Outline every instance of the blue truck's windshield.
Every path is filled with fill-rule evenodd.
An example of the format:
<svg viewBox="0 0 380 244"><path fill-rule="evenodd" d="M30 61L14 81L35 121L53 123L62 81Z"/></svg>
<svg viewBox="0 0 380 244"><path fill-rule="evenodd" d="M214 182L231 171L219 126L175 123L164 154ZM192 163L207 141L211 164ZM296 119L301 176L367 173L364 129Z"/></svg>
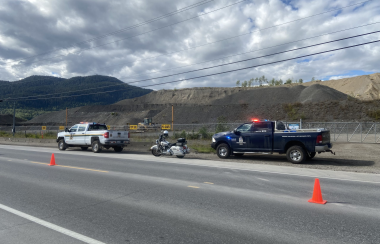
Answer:
<svg viewBox="0 0 380 244"><path fill-rule="evenodd" d="M244 124L240 126L236 129L236 131L241 132L245 132L250 131L250 130L252 126L252 124Z"/></svg>

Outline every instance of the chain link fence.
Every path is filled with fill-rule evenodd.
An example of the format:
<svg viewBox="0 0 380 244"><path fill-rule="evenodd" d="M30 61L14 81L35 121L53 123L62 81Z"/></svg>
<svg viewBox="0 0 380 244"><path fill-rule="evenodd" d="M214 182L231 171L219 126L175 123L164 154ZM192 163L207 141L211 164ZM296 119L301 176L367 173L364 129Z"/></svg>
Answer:
<svg viewBox="0 0 380 244"><path fill-rule="evenodd" d="M331 142L348 142L371 143L380 143L380 123L370 122L302 122L298 121L296 122L285 122L286 125L295 124L299 124L301 129L321 128L330 129ZM210 134L214 134L215 132L232 130L242 124L244 122L237 122L233 123L216 123L194 124L174 124L170 130L169 130L171 134L175 133L198 134L206 133ZM64 130L65 127L55 126L30 126L16 126L16 133L35 134L57 133ZM144 137L156 135L161 131L160 127L143 132L138 130L130 130L132 133L132 137ZM117 130L126 131L130 129L128 125L120 126L122 125L110 125L110 130ZM12 132L12 126L0 126L0 132Z"/></svg>

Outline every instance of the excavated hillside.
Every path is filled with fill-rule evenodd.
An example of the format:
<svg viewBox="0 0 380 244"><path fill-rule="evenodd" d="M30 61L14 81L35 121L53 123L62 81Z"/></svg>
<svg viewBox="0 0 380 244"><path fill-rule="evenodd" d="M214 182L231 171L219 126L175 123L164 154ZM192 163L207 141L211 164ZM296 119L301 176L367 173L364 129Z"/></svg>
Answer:
<svg viewBox="0 0 380 244"><path fill-rule="evenodd" d="M301 85L288 87L234 88L203 88L156 91L141 97L121 101L113 105L95 106L86 106L69 110L68 118L69 124L77 123L81 121L93 121L116 125L136 124L146 117L152 117L155 123L171 123L172 104L174 107L175 123L187 124L196 123L215 123L219 117L223 117L228 121L244 121L254 117L288 120L299 120L297 119L326 121L335 120L372 120L369 110L376 113L378 104L374 102L370 110L369 105L362 102L332 88L318 84L308 86ZM27 124L34 124L61 125L65 123L66 111L60 111L39 116L27 122Z"/></svg>
<svg viewBox="0 0 380 244"><path fill-rule="evenodd" d="M354 77L336 80L320 81L316 81L304 83L305 86L311 86L317 84L324 85L351 96L361 100L375 100L380 99L380 73L374 73L374 74L358 76Z"/></svg>
<svg viewBox="0 0 380 244"><path fill-rule="evenodd" d="M9 114L4 114L6 115L0 115L0 126L3 125L12 125L13 123L13 115ZM20 118L17 118L16 116L15 121L16 125L18 125L22 122L25 122L25 120Z"/></svg>

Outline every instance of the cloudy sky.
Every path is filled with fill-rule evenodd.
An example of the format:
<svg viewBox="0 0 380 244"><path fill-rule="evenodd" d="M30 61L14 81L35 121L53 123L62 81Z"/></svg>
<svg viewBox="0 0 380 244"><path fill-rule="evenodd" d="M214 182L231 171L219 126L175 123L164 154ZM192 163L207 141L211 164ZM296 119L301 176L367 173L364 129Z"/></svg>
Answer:
<svg viewBox="0 0 380 244"><path fill-rule="evenodd" d="M135 85L158 89L193 87L235 86L237 79L242 81L264 75L268 78L284 79L290 78L308 81L313 77L325 80L380 72L380 42L328 53L216 75L212 74L249 67L367 42L380 40L380 34L376 33L332 43L257 59L252 58L352 36L380 30L380 1L347 0L144 0L0 0L0 80L14 81L33 75L48 75L66 78L98 74L116 77L125 82L131 82ZM246 59L251 60L228 65L221 65ZM180 82L158 85L162 83L179 80ZM201 78L189 79L199 76L206 76ZM200 70L212 66L218 67Z"/></svg>

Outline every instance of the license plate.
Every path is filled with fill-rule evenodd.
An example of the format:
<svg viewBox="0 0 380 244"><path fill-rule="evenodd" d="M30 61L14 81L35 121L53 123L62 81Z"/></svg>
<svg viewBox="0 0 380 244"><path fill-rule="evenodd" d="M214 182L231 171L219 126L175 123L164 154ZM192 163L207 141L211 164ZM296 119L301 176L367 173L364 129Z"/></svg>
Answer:
<svg viewBox="0 0 380 244"><path fill-rule="evenodd" d="M117 141L117 143L124 143L121 141Z"/></svg>

